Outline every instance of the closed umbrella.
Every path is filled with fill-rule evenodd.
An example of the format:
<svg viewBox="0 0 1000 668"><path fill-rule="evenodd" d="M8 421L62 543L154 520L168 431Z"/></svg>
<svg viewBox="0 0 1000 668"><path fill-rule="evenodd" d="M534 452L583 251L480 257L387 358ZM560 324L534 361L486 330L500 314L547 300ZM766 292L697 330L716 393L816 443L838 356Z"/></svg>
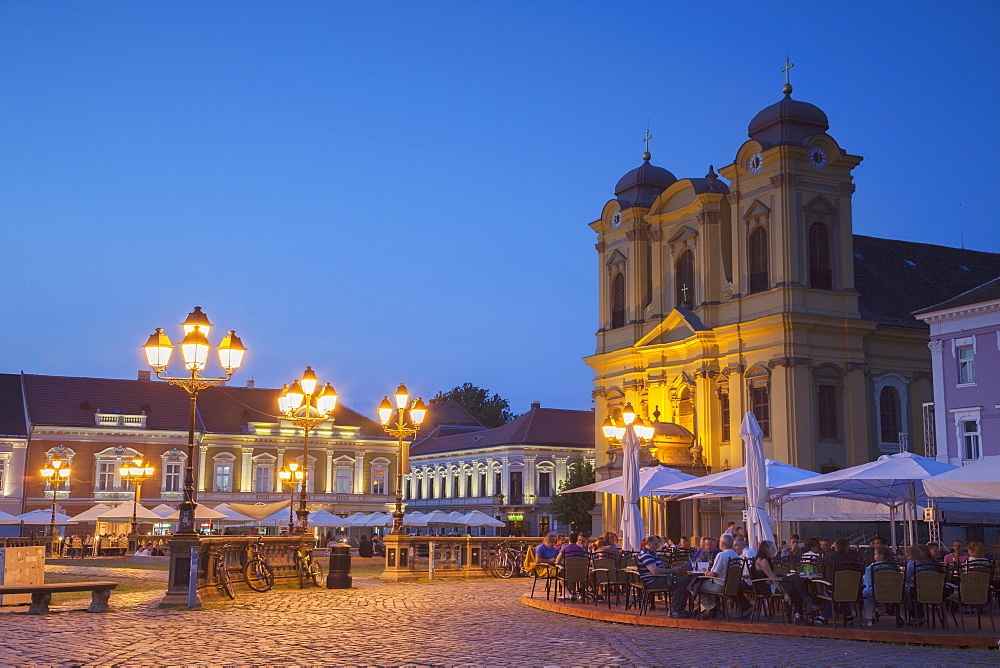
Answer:
<svg viewBox="0 0 1000 668"><path fill-rule="evenodd" d="M640 549L644 531L644 526L638 503L640 495L639 468L639 455L640 443L632 425L627 425L622 441L623 457L621 535L622 549L636 551Z"/></svg>
<svg viewBox="0 0 1000 668"><path fill-rule="evenodd" d="M746 412L739 432L744 445L744 459L746 463L747 498L747 527L748 543L755 551L764 540L774 542L772 529L772 520L767 513L765 508L767 501L767 482L765 461L762 442L763 434L755 415L751 412Z"/></svg>

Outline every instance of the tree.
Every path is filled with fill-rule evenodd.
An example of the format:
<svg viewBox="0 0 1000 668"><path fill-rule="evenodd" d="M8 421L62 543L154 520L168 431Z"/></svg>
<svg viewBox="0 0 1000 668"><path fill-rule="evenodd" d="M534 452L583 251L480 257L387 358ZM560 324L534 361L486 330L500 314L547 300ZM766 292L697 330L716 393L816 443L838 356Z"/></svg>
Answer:
<svg viewBox="0 0 1000 668"><path fill-rule="evenodd" d="M592 522L590 512L596 504L596 492L567 493L563 492L596 482L596 475L593 464L585 460L579 455L569 462L568 468L569 474L567 479L559 483L559 492L551 498L551 510L555 518L562 523L569 524L573 530L590 531Z"/></svg>
<svg viewBox="0 0 1000 668"><path fill-rule="evenodd" d="M485 426L489 428L499 427L518 416L509 410L509 402L496 393L491 396L489 390L478 387L468 382L444 392L439 392L432 400L432 404L451 399L460 405Z"/></svg>

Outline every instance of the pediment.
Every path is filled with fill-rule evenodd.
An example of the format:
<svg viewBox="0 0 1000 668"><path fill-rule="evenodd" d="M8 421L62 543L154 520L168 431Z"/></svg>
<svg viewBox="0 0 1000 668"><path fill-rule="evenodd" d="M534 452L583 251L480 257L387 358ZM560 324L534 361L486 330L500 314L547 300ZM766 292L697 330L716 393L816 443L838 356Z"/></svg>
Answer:
<svg viewBox="0 0 1000 668"><path fill-rule="evenodd" d="M769 216L771 211L769 207L768 207L758 200L755 200L744 215L744 219L751 219L763 216Z"/></svg>
<svg viewBox="0 0 1000 668"><path fill-rule="evenodd" d="M615 250L608 259L607 264L609 266L625 263L627 260L626 256L618 250Z"/></svg>
<svg viewBox="0 0 1000 668"><path fill-rule="evenodd" d="M667 243L673 245L681 243L691 239L695 239L698 235L697 231L685 225L681 225L677 230L667 241Z"/></svg>
<svg viewBox="0 0 1000 668"><path fill-rule="evenodd" d="M639 340L634 346L638 347L660 345L675 343L710 332L710 328L706 327L693 312L674 309L654 328Z"/></svg>
<svg viewBox="0 0 1000 668"><path fill-rule="evenodd" d="M830 214L836 213L835 207L824 197L821 195L813 199L804 207L807 211Z"/></svg>

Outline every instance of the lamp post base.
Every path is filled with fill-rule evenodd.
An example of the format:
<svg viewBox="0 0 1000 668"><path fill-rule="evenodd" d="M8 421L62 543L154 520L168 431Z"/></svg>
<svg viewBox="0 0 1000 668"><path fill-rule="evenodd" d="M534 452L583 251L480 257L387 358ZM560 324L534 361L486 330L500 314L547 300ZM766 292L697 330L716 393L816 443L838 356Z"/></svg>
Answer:
<svg viewBox="0 0 1000 668"><path fill-rule="evenodd" d="M192 548L200 546L200 539L196 536L183 536L175 534L169 541L170 557L170 566L168 584L168 590L158 605L159 608L196 608L201 606L201 597L199 593L195 593L193 607L191 603L190 593L191 579L191 558Z"/></svg>

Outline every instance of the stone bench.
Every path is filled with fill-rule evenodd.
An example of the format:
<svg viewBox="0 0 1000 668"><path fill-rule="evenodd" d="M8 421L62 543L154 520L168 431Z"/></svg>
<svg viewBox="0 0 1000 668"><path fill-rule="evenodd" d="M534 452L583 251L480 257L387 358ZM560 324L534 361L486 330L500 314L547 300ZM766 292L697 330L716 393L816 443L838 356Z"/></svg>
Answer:
<svg viewBox="0 0 1000 668"><path fill-rule="evenodd" d="M53 593L78 592L92 592L92 600L87 612L108 612L108 602L112 589L116 588L119 583L110 581L93 581L91 582L60 583L25 585L0 585L0 594L31 594L31 603L27 614L49 614L49 605Z"/></svg>

